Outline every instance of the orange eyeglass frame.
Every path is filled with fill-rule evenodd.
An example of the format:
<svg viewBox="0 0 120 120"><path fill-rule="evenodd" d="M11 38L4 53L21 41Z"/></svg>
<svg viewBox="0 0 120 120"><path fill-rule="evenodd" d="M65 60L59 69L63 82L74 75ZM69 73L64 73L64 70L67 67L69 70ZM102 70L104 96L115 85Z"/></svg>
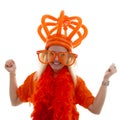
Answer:
<svg viewBox="0 0 120 120"><path fill-rule="evenodd" d="M56 56L58 56L58 61L61 62L63 65L66 65L66 66L71 66L72 64L74 64L75 61L77 57L77 54L75 54L70 52L55 52L55 51L50 51L50 50L40 50L36 52L38 56L39 61L44 64L48 64L52 62L55 60ZM49 60L45 58L45 60L44 59L43 60L41 59L40 53L49 53L49 52L52 54L52 59ZM62 58L60 57L61 55L69 55L71 59L72 58L71 62L67 64L66 62L63 61L67 59L67 58L63 60ZM66 54L67 53L67 54ZM43 54L44 55L44 54ZM43 56L44 57L44 56ZM69 59L68 60L69 60ZM67 62L68 62L68 61Z"/></svg>

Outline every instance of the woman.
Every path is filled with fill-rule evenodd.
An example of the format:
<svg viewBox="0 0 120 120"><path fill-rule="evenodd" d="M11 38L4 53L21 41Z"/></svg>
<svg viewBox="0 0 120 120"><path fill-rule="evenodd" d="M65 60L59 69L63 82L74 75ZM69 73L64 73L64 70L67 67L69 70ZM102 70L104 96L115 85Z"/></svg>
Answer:
<svg viewBox="0 0 120 120"><path fill-rule="evenodd" d="M113 74L117 72L116 68L114 64L110 65L110 66L105 73L103 80L97 95L94 97L90 91L85 84L84 80L73 72L72 65L75 63L77 56L76 54L72 52L72 49L80 45L81 41L86 37L87 33L87 28L82 23L82 19L76 16L70 17L64 15L64 11L61 11L60 16L57 18L49 15L45 15L42 17L41 24L38 28L38 32L41 38L45 43L45 49L37 51L39 61L43 64L39 71L33 73L28 76L22 85L18 87L16 83L16 66L14 60L7 60L5 64L5 68L10 74L10 97L12 105L16 106L24 102L30 102L33 104L34 108L31 116L33 120L79 120L79 114L76 108L76 104L78 104L89 110L91 112L95 114L99 114L102 108L106 97L107 87L109 84L109 79ZM78 38L73 38L76 34ZM46 21L51 19L53 22ZM52 26L51 30L48 28ZM79 31L82 29L82 32ZM43 31L45 32L43 35Z"/></svg>

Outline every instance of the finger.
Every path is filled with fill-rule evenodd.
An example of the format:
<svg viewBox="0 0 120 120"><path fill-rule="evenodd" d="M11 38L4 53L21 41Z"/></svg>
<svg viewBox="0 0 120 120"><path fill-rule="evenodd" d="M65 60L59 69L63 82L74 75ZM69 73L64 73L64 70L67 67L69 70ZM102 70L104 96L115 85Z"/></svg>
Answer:
<svg viewBox="0 0 120 120"><path fill-rule="evenodd" d="M114 69L116 69L116 66L114 64Z"/></svg>
<svg viewBox="0 0 120 120"><path fill-rule="evenodd" d="M13 63L7 63L6 62L5 67L9 68L7 67L12 67L13 65Z"/></svg>

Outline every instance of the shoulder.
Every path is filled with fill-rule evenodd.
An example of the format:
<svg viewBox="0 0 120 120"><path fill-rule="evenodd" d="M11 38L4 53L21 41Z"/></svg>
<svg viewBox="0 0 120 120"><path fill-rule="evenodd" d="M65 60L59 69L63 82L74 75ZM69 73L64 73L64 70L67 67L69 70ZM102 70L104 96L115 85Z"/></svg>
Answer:
<svg viewBox="0 0 120 120"><path fill-rule="evenodd" d="M36 77L37 72L35 71L33 72L27 76L24 82L33 81L37 78Z"/></svg>
<svg viewBox="0 0 120 120"><path fill-rule="evenodd" d="M81 78L82 77L76 76L76 80L77 80L76 84L77 86L81 84L82 86L82 84L85 85L85 81Z"/></svg>

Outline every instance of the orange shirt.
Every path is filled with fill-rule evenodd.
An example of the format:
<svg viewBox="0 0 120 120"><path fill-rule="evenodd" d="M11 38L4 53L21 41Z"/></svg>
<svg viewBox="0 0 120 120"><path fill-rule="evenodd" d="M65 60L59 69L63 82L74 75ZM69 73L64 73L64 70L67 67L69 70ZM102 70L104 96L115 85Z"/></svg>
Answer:
<svg viewBox="0 0 120 120"><path fill-rule="evenodd" d="M79 77L77 75L77 83L75 87L74 84L72 80L72 78L66 66L55 78L52 76L53 72L49 66L48 66L44 73L41 75L40 80L36 81L33 79L35 74L35 72L29 75L21 86L18 88L17 93L21 101L25 102L29 102L33 103L34 107L34 110L32 114L30 115L35 118L32 120L47 120L45 119L54 120L58 119L63 120L78 120L79 114L77 111L76 106L76 104L78 104L86 108L88 108L89 105L93 103L94 97L90 91L86 86L84 81Z"/></svg>
<svg viewBox="0 0 120 120"><path fill-rule="evenodd" d="M86 86L84 81L79 77L77 77L77 84L75 90L75 94L76 92L75 97L75 103L80 105L86 108L91 104L93 103L94 97L90 91ZM21 101L26 102L32 102L30 101L29 101L31 97L34 93L36 85L37 84L36 81L33 80L33 79L35 72L33 73L27 77L23 84L18 88L17 93Z"/></svg>

